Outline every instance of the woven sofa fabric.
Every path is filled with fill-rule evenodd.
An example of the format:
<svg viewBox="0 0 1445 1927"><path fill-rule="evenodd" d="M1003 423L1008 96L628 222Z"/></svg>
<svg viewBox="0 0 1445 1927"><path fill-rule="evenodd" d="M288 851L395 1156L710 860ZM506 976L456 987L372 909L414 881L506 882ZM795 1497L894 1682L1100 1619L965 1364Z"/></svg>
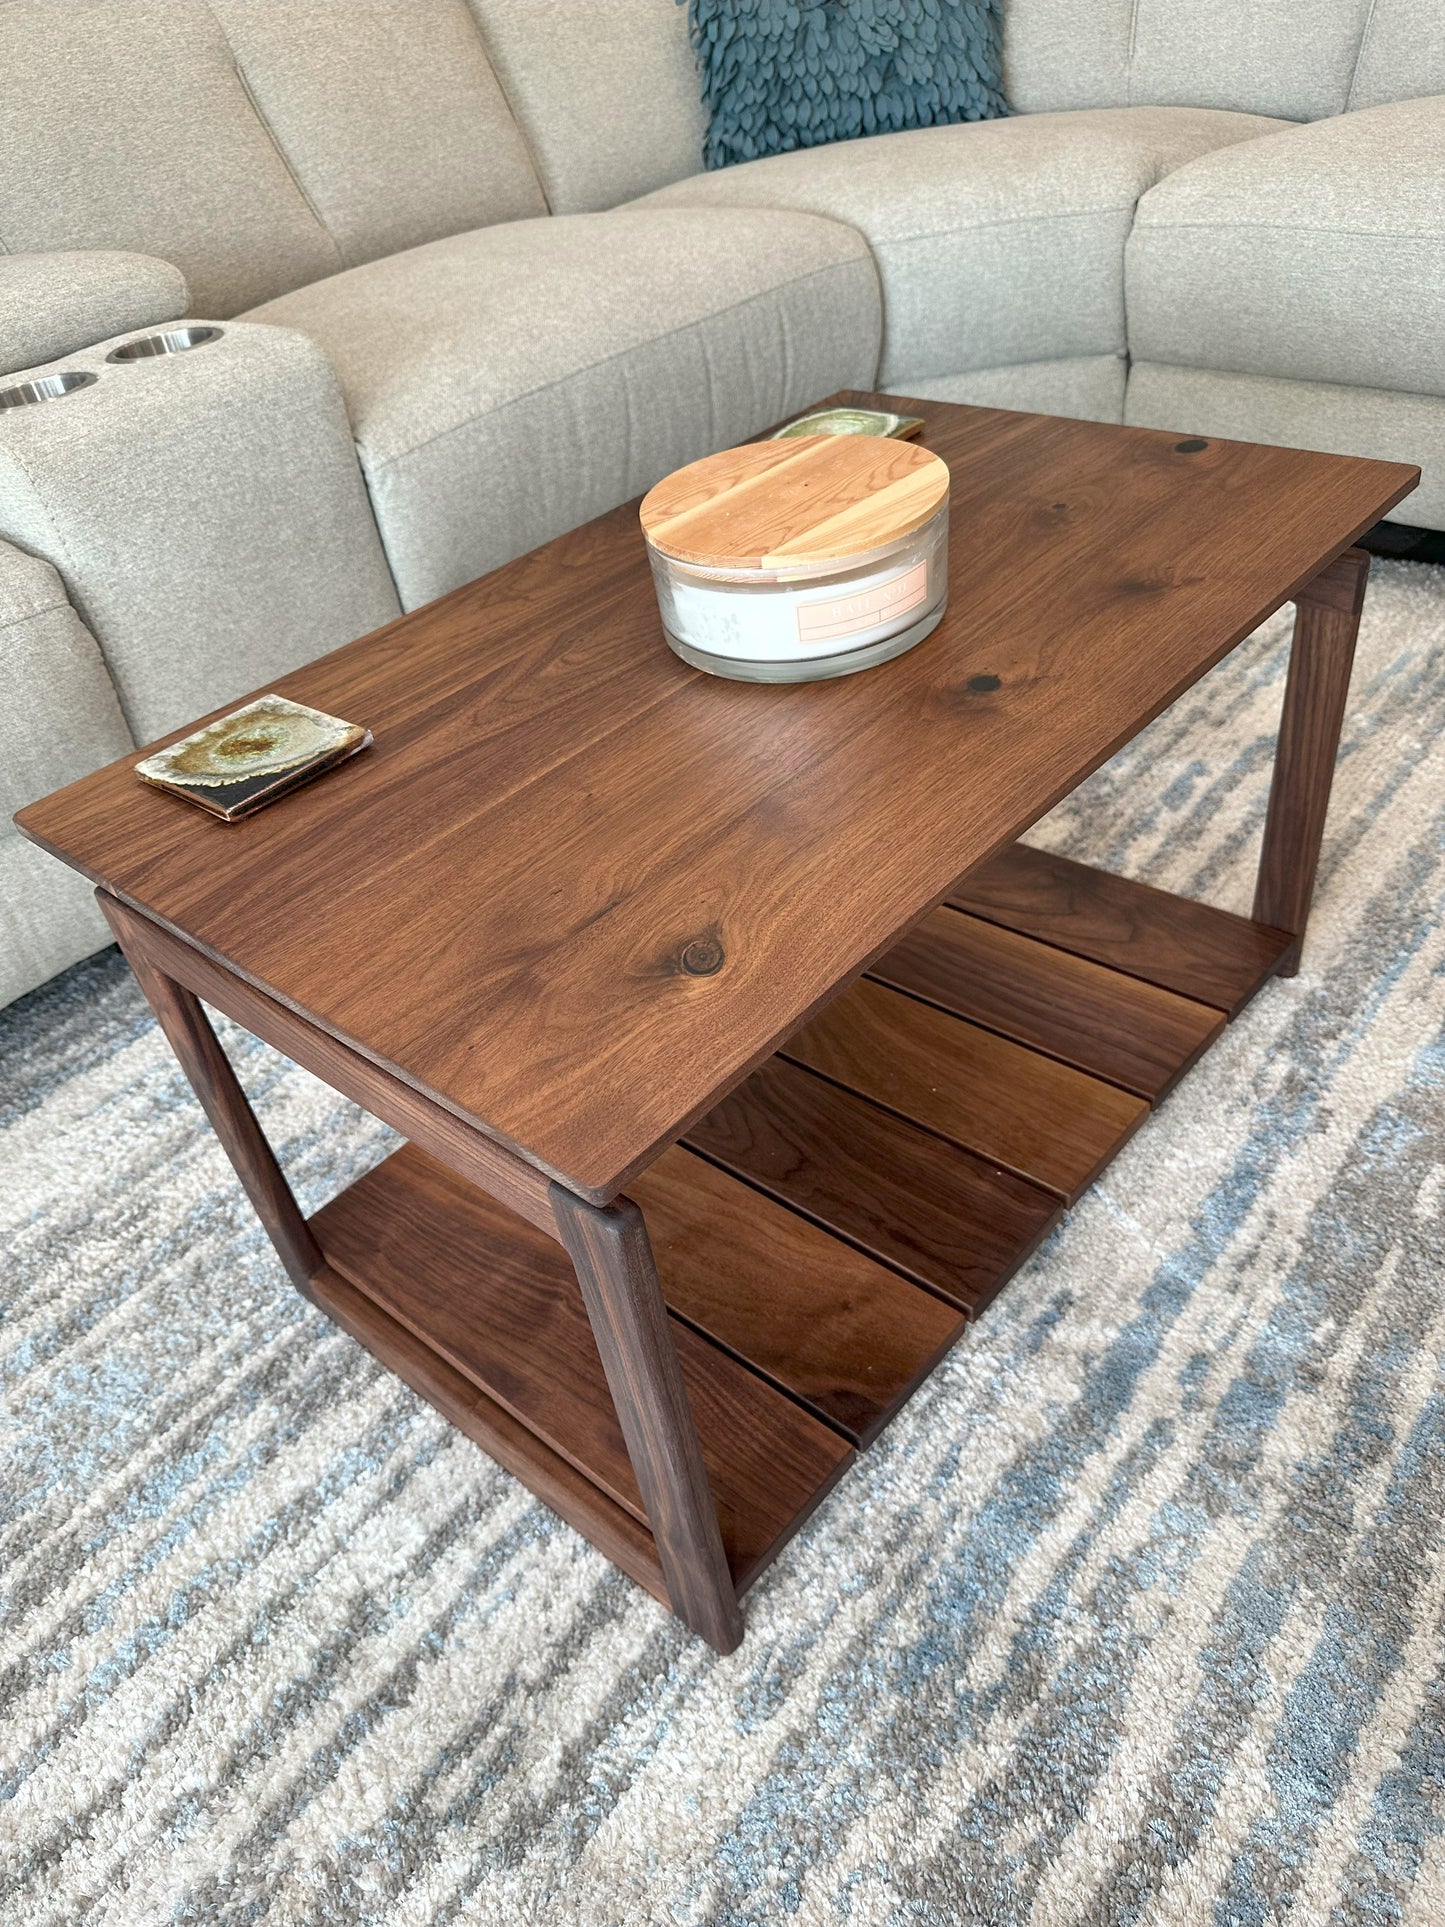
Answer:
<svg viewBox="0 0 1445 1927"><path fill-rule="evenodd" d="M1127 253L1127 291L1131 353L1143 360L1234 372L1439 395L1445 359L1445 98L1433 97L1351 113L1204 158L1172 175L1143 200Z"/></svg>
<svg viewBox="0 0 1445 1927"><path fill-rule="evenodd" d="M1345 107L1371 0L1204 0L1139 0L1134 21L1129 70L1129 103L1208 105L1302 121L1342 113Z"/></svg>
<svg viewBox="0 0 1445 1927"><path fill-rule="evenodd" d="M228 322L220 339L187 353L120 365L106 363L106 342L66 362L96 372L97 382L51 404L0 411L0 536L51 562L102 651L135 741L145 742L382 623L399 609L368 505L335 376L313 343L298 335Z"/></svg>
<svg viewBox="0 0 1445 1927"><path fill-rule="evenodd" d="M213 0L245 84L308 200L335 241L347 267L472 227L546 213L544 198L520 131L489 63L465 0L369 0L362 7L330 0Z"/></svg>
<svg viewBox="0 0 1445 1927"><path fill-rule="evenodd" d="M1003 11L1002 58L1004 90L1012 112L1028 114L1129 105L1129 53L1136 0L1005 0Z"/></svg>
<svg viewBox="0 0 1445 1927"><path fill-rule="evenodd" d="M246 93L228 44L211 11L188 0L132 0L122 5L9 0L4 9L5 51L0 66L0 246L12 252L99 248L133 250L167 259L184 275L197 311L223 316L341 266L340 251L309 204Z"/></svg>
<svg viewBox="0 0 1445 1927"><path fill-rule="evenodd" d="M185 315L189 297L183 275L172 265L153 256L115 250L87 250L71 252L0 254L0 379L22 368L54 360L109 336L154 327Z"/></svg>
<svg viewBox="0 0 1445 1927"><path fill-rule="evenodd" d="M49 563L0 541L0 686L6 698L0 706L0 1004L5 1004L111 940L86 880L23 840L9 821L15 809L126 753L134 746L99 650L69 602L58 574Z"/></svg>
<svg viewBox="0 0 1445 1927"><path fill-rule="evenodd" d="M1422 468L1421 485L1392 512L1389 519L1420 527L1445 530L1445 397L1171 366L1135 361L1129 371L1124 418L1131 424L1188 434L1267 443L1414 463Z"/></svg>
<svg viewBox="0 0 1445 1927"><path fill-rule="evenodd" d="M0 247L12 251L121 247L162 257L183 272L198 311L223 317L356 262L481 224L541 214L546 206L535 169L464 0L214 0L128 0L124 6L101 0L6 0L6 57L0 65Z"/></svg>
<svg viewBox="0 0 1445 1927"><path fill-rule="evenodd" d="M470 0L489 56L525 136L552 213L567 214L603 210L693 173L701 167L705 119L685 11L675 0Z"/></svg>
<svg viewBox="0 0 1445 1927"><path fill-rule="evenodd" d="M691 210L562 216L485 229L361 268L269 303L252 317L308 333L338 371L392 571L405 606L415 607L645 490L670 469L751 434L839 387L870 385L876 371L880 321L876 275L863 239L839 223L772 211L722 211L703 222Z"/></svg>
<svg viewBox="0 0 1445 1927"><path fill-rule="evenodd" d="M1398 100L1445 94L1445 20L1438 0L1375 0L1360 52L1348 103L1350 109L1365 109Z"/></svg>
<svg viewBox="0 0 1445 1927"><path fill-rule="evenodd" d="M703 161L709 169L838 141L956 122L992 118L1008 112L1002 90L999 0L686 0L708 118Z"/></svg>
<svg viewBox="0 0 1445 1927"><path fill-rule="evenodd" d="M1373 0L1071 0L1006 0L1004 18L1004 76L1009 103L1015 111L1029 112L1105 106L1190 104L1302 121L1340 112L1344 109ZM1431 37L1439 41L1439 11L1434 0L1374 0L1376 13L1410 6L1430 15Z"/></svg>
<svg viewBox="0 0 1445 1927"><path fill-rule="evenodd" d="M0 541L0 684L6 696L0 707L0 823L7 834L14 811L134 748L101 653L68 600L63 583L51 563Z"/></svg>
<svg viewBox="0 0 1445 1927"><path fill-rule="evenodd" d="M891 384L897 394L923 400L939 400L1098 421L1121 422L1123 417L1127 364L1122 355L1097 355L1019 363L917 381L901 375Z"/></svg>
<svg viewBox="0 0 1445 1927"><path fill-rule="evenodd" d="M99 911L89 881L7 827L0 835L0 1006L11 1003L50 978L114 941Z"/></svg>
<svg viewBox="0 0 1445 1927"><path fill-rule="evenodd" d="M1212 150L1274 131L1279 123L1203 109L1121 109L1019 117L970 125L918 130L773 157L683 181L634 204L640 207L788 207L844 221L864 235L876 261L883 289L885 323L880 380L921 379L1022 362L1120 354L1125 348L1123 252L1139 197L1171 170Z"/></svg>

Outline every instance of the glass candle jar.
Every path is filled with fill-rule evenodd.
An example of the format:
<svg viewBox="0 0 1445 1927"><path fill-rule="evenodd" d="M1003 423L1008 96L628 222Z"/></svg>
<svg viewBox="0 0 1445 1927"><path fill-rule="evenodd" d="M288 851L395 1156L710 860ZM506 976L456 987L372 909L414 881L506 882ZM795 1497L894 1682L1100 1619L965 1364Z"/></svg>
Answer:
<svg viewBox="0 0 1445 1927"><path fill-rule="evenodd" d="M773 682L810 680L852 673L897 656L925 638L942 618L947 598L948 479L945 464L921 448L849 439L852 452L794 465L776 460L777 443L755 445L774 452L774 461L750 465L746 447L692 466L662 484L644 503L644 530L663 626L669 644L688 664L725 677ZM837 449L843 438L814 438Z"/></svg>

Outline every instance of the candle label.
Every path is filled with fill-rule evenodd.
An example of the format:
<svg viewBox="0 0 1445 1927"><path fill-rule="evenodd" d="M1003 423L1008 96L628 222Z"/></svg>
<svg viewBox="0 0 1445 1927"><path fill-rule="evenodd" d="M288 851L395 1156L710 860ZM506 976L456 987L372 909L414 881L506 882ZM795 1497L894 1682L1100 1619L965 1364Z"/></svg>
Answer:
<svg viewBox="0 0 1445 1927"><path fill-rule="evenodd" d="M863 631L875 631L898 621L926 601L928 590L928 563L921 561L906 572L883 583L834 598L800 604L796 612L799 643L806 647L853 636Z"/></svg>
<svg viewBox="0 0 1445 1927"><path fill-rule="evenodd" d="M877 571L849 584L799 587L783 584L753 593L681 580L654 569L663 620L671 632L695 647L744 660L782 662L804 656L819 657L869 645L898 632L927 605L930 595L930 564L927 559Z"/></svg>

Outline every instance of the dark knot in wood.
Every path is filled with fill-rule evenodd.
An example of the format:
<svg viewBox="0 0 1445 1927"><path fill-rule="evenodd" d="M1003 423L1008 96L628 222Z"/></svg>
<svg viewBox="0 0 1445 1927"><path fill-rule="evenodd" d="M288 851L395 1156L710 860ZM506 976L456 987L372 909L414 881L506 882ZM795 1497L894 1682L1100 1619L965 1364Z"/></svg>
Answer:
<svg viewBox="0 0 1445 1927"><path fill-rule="evenodd" d="M1175 452L1188 455L1204 451L1209 445L1207 439L1197 438L1189 438L1178 442L1175 446Z"/></svg>
<svg viewBox="0 0 1445 1927"><path fill-rule="evenodd" d="M999 689L1001 681L997 675L990 673L980 673L970 677L967 685L970 691L981 693L991 693Z"/></svg>
<svg viewBox="0 0 1445 1927"><path fill-rule="evenodd" d="M725 960L724 947L715 939L708 936L691 940L681 951L679 961L683 973L695 976L709 976L717 973L722 967Z"/></svg>

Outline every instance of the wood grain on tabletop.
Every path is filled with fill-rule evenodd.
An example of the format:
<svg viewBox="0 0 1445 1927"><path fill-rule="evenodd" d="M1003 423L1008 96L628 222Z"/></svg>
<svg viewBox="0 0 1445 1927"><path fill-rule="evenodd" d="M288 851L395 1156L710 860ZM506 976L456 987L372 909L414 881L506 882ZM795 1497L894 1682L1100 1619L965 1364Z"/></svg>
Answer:
<svg viewBox="0 0 1445 1927"><path fill-rule="evenodd" d="M1395 464L921 402L925 440L951 467L951 607L935 635L899 660L857 677L780 688L719 681L684 667L663 642L635 506L625 507L274 683L280 692L373 728L375 748L244 824L226 825L135 781L128 757L20 813L23 830L104 884L591 1199L610 1197L974 867L1053 805L1410 489L1418 472Z"/></svg>

